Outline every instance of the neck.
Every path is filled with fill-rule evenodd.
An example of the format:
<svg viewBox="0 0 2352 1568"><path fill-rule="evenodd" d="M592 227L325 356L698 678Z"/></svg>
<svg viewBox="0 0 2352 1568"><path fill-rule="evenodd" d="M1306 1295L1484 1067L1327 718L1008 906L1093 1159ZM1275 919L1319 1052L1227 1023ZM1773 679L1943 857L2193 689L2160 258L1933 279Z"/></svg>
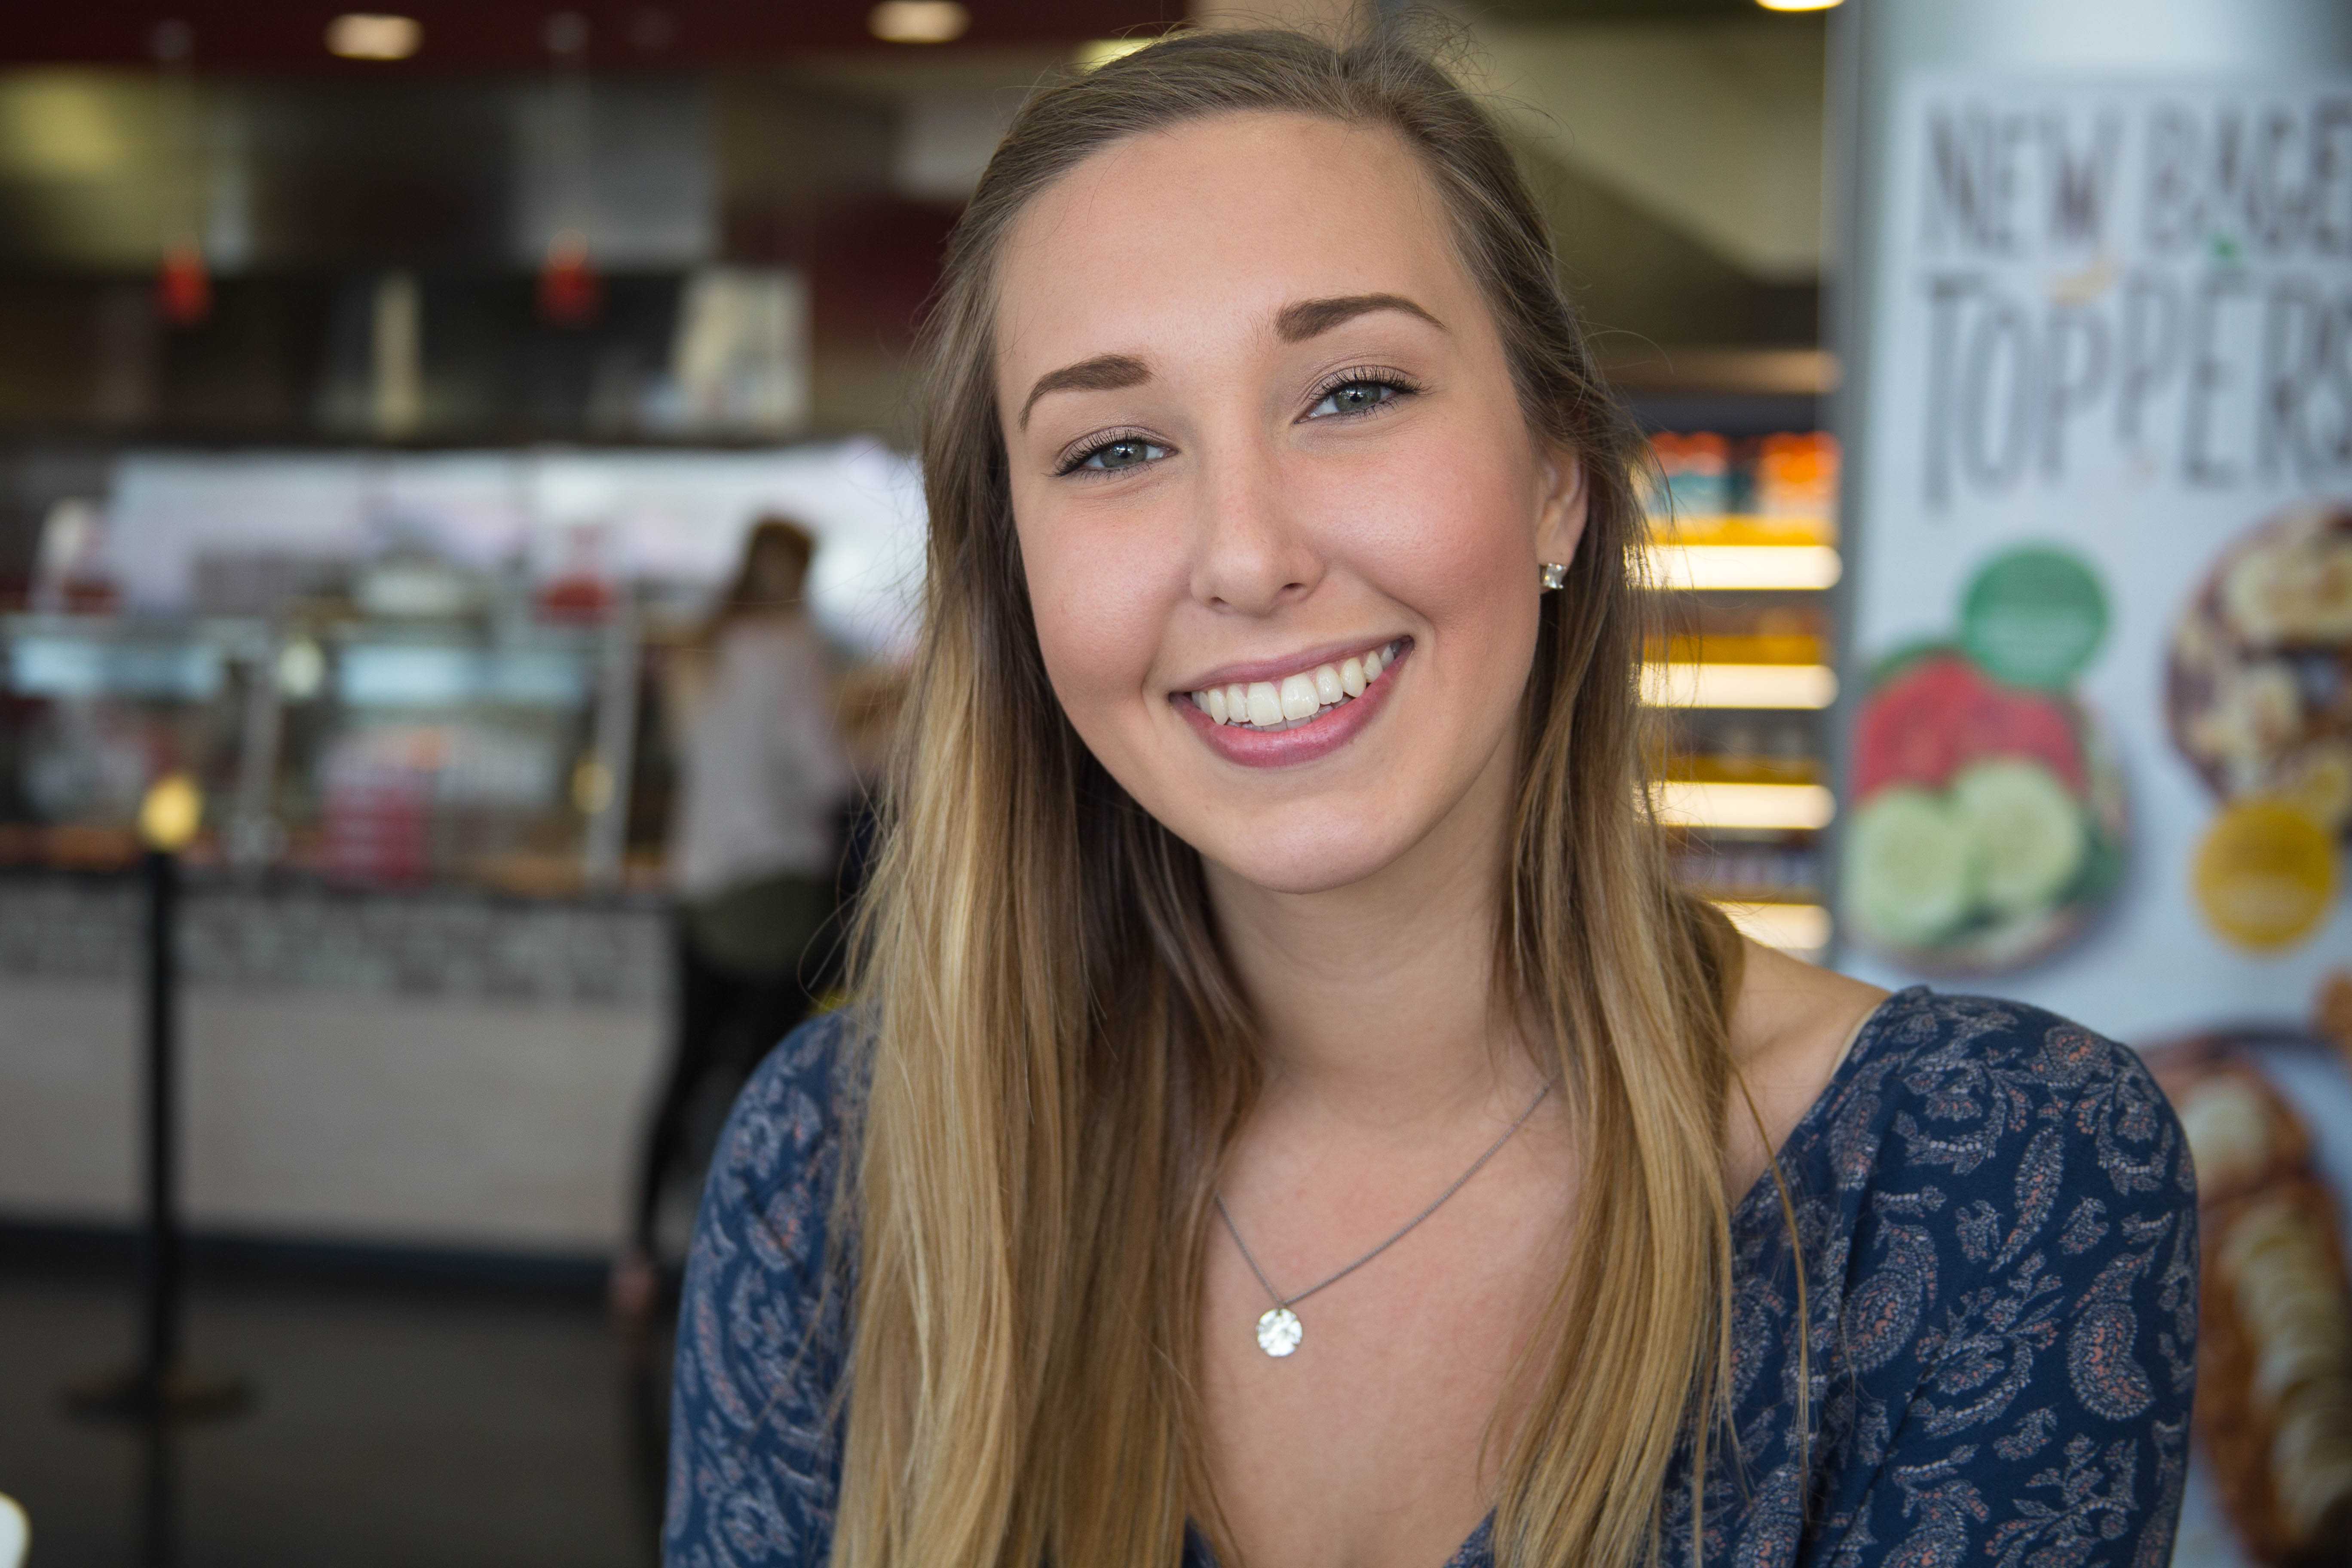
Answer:
<svg viewBox="0 0 2352 1568"><path fill-rule="evenodd" d="M1532 1096L1540 1081L1494 994L1495 942L1506 871L1513 770L1506 745L1467 794L1429 835L1372 877L1341 888L1309 893L1272 892L1213 865L1209 868L1210 894L1238 976L1256 1012L1268 1066L1267 1096L1355 1120L1391 1125L1443 1118Z"/></svg>

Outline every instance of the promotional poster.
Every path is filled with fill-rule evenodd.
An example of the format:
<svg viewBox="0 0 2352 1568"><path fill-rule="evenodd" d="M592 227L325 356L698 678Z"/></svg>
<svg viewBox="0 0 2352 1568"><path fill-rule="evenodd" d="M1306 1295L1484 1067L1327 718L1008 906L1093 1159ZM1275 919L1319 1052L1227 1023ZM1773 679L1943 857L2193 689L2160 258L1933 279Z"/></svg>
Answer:
<svg viewBox="0 0 2352 1568"><path fill-rule="evenodd" d="M1871 441L1853 477L1859 518L1838 921L1847 968L1879 983L1983 991L2046 1006L2143 1049L2181 1112L2201 1175L2204 1267L2198 1442L2177 1563L2190 1565L2336 1561L2352 1525L2352 939L2345 842L2352 828L2352 79L2226 80L1927 75L1906 84L1886 162L1881 268L1865 282L1874 340L1864 374Z"/></svg>

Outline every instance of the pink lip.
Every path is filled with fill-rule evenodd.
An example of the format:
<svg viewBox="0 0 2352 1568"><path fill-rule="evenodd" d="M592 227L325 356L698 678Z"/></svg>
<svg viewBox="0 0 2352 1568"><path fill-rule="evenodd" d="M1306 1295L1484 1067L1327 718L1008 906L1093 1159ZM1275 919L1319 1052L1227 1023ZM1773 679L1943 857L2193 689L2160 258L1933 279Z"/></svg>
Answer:
<svg viewBox="0 0 2352 1568"><path fill-rule="evenodd" d="M1379 678L1361 695L1297 728L1279 731L1260 731L1245 725L1218 725L1183 693L1171 700L1182 718L1212 749L1228 761L1249 767L1277 768L1304 764L1333 752L1362 732L1384 705L1393 685L1391 675L1409 659L1414 646L1407 640ZM1202 680L1202 687L1267 677L1259 675ZM1297 669L1296 661L1282 668L1286 671ZM1274 668L1265 666L1233 668Z"/></svg>

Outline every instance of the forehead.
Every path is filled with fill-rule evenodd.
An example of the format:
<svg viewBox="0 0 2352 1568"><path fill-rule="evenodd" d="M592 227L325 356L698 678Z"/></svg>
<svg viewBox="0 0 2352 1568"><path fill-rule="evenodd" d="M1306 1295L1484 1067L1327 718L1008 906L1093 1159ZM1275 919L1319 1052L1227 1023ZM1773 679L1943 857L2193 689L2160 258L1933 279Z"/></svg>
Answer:
<svg viewBox="0 0 2352 1568"><path fill-rule="evenodd" d="M1405 294L1448 321L1474 313L1475 292L1455 255L1444 206L1414 154L1394 131L1300 114L1234 111L1125 139L1096 153L1034 198L1012 226L998 269L997 338L1001 373L1008 375L1109 351L1179 352L1234 331L1265 331L1280 306L1297 300L1381 292Z"/></svg>

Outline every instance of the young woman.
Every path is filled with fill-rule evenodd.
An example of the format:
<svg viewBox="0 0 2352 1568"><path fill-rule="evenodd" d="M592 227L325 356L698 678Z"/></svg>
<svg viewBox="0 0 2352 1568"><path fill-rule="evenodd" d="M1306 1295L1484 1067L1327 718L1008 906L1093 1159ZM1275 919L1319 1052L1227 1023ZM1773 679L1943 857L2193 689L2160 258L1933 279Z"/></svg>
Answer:
<svg viewBox="0 0 2352 1568"><path fill-rule="evenodd" d="M1991 1001L1876 991L1745 944L1671 877L1643 793L1635 432L1592 373L1543 227L1492 125L1437 68L1392 40L1345 49L1276 33L1178 37L1034 97L993 160L956 235L932 331L925 458L931 527L927 628L854 1012L804 1027L767 1061L740 1102L707 1194L679 1329L668 1556L681 1565L1526 1565L2165 1563L2179 1495L2195 1326L2193 1183L2177 1123L2131 1053L2044 1013Z"/></svg>

